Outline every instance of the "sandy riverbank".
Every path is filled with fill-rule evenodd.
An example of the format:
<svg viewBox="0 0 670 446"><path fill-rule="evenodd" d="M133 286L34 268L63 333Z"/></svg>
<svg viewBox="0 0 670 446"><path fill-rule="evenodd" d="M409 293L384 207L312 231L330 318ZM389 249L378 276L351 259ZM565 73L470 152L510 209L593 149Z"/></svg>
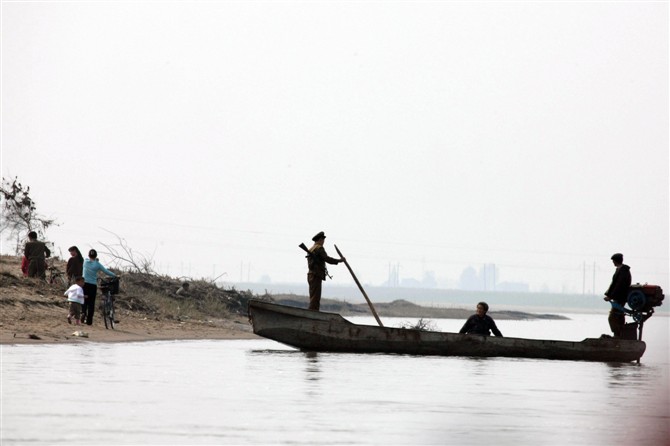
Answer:
<svg viewBox="0 0 670 446"><path fill-rule="evenodd" d="M119 342L198 339L243 339L256 338L246 317L221 310L222 318L215 318L201 311L191 311L188 316L178 317L152 303L153 307L152 311L141 311L119 305L117 313L119 322L114 329L105 329L101 314L96 310L93 326L68 324L67 317L68 309L62 285L50 285L43 281L22 277L20 270L20 259L13 256L0 256L0 344L55 343L100 342ZM137 307L137 299L125 294L120 296L126 303L130 300ZM87 337L73 335L77 331L83 331Z"/></svg>
<svg viewBox="0 0 670 446"><path fill-rule="evenodd" d="M182 321L149 319L127 315L119 317L119 323L115 324L115 329L106 329L100 315L96 314L93 326L69 324L66 320L67 309L41 304L39 297L28 304L24 301L19 303L3 304L0 319L0 344L57 343L98 342L123 342L169 340L206 339L245 339L256 338L248 321L241 317L236 317L231 320L214 320ZM88 337L78 336L74 332L84 332Z"/></svg>

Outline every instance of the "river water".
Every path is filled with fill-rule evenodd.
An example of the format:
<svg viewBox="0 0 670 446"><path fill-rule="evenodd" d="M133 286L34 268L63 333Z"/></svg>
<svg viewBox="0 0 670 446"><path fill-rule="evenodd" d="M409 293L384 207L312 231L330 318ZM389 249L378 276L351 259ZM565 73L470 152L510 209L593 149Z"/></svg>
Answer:
<svg viewBox="0 0 670 446"><path fill-rule="evenodd" d="M653 317L645 324L644 335L648 348L640 363L617 364L502 358L426 357L376 354L372 355L303 353L269 340L181 341L106 344L94 343L59 345L1 345L2 396L1 445L84 444L116 445L165 444L280 444L303 445L335 444L502 445L670 445L669 317ZM532 338L578 340L607 333L606 315L569 315L569 321L497 321L504 335ZM434 320L435 329L457 331L463 321ZM417 320L382 318L386 326L397 326ZM351 318L354 322L375 323L373 318Z"/></svg>

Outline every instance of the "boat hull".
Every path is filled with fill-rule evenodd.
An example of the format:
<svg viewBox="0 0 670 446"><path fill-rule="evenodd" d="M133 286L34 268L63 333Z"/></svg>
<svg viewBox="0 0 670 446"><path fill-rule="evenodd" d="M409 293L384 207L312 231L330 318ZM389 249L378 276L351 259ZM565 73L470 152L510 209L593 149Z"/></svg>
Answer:
<svg viewBox="0 0 670 446"><path fill-rule="evenodd" d="M274 304L252 299L249 303L249 315L255 334L304 351L362 353L386 353L424 355L486 357L506 357L613 362L627 362L639 360L645 351L646 345L643 341L608 338L589 338L579 342L484 336L354 324L335 313L320 312Z"/></svg>

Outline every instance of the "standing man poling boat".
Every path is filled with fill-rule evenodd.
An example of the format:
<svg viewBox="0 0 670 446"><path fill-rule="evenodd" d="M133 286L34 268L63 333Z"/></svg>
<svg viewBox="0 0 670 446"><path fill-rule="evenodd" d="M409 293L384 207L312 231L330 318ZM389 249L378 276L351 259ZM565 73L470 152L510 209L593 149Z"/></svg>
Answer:
<svg viewBox="0 0 670 446"><path fill-rule="evenodd" d="M322 230L311 239L314 243L308 251L308 279L310 300L309 305L309 310L319 311L320 307L320 302L322 290L322 282L325 281L327 276L329 277L326 267L326 263L336 265L345 260L343 257L338 260L327 255L324 246L326 236Z"/></svg>

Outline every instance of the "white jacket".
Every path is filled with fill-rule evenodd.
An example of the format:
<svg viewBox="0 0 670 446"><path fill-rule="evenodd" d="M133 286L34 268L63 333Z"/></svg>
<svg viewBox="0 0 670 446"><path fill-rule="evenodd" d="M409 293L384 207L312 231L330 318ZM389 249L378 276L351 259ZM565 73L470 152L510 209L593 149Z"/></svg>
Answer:
<svg viewBox="0 0 670 446"><path fill-rule="evenodd" d="M84 295L83 288L77 284L73 284L67 291L65 291L64 295L68 296L68 302L76 302L84 305Z"/></svg>

